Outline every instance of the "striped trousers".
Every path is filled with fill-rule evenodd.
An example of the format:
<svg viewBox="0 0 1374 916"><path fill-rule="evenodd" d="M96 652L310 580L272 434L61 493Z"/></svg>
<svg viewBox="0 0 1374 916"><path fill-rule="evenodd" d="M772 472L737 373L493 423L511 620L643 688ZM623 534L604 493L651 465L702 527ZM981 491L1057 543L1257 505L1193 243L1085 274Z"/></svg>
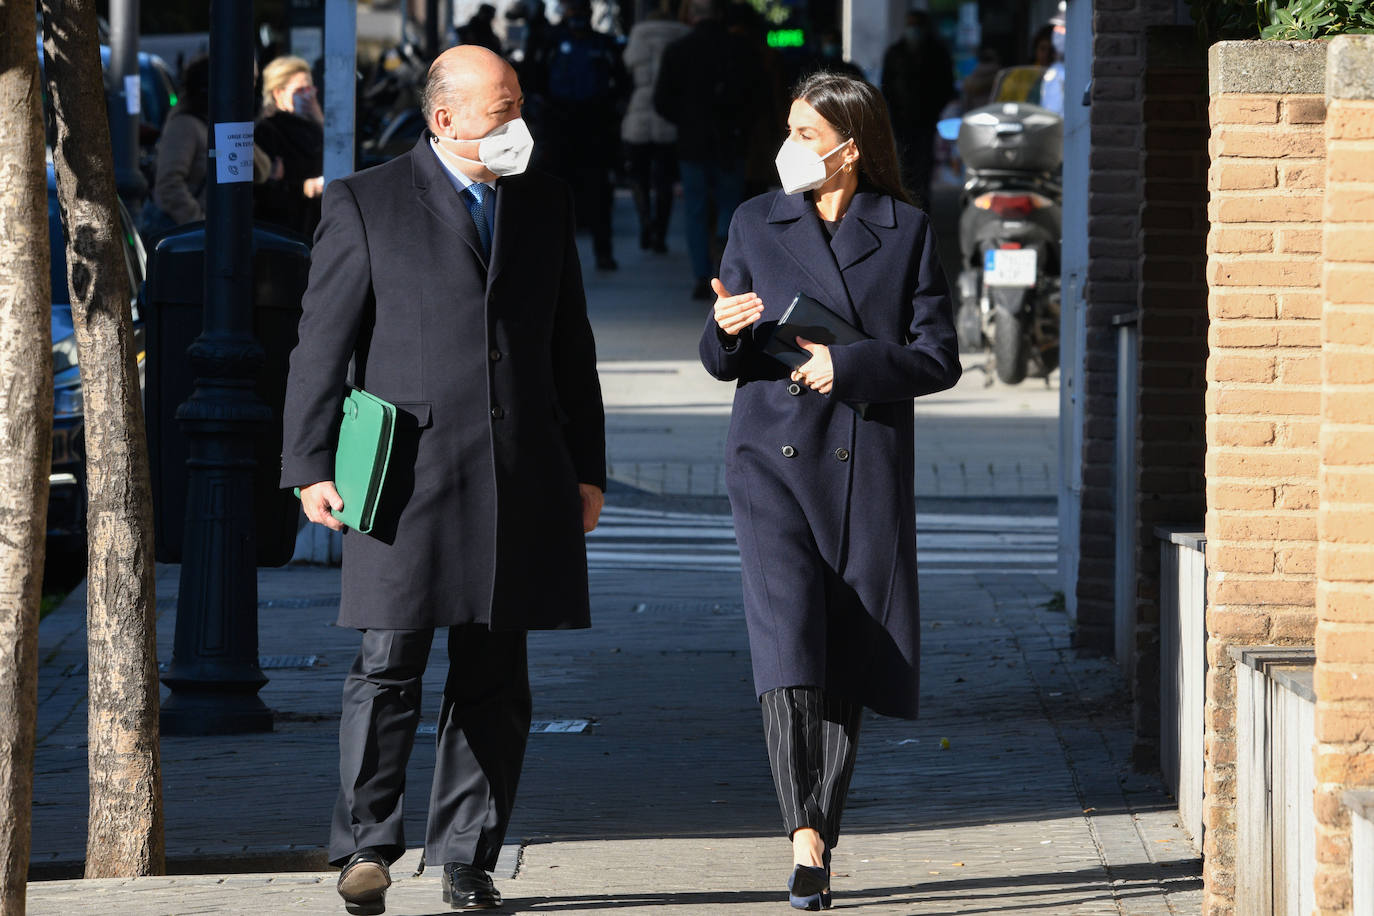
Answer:
<svg viewBox="0 0 1374 916"><path fill-rule="evenodd" d="M761 701L766 746L787 836L806 826L819 832L827 848L837 846L841 819L854 766L862 709L859 703L828 695L817 687L783 687L763 693Z"/></svg>

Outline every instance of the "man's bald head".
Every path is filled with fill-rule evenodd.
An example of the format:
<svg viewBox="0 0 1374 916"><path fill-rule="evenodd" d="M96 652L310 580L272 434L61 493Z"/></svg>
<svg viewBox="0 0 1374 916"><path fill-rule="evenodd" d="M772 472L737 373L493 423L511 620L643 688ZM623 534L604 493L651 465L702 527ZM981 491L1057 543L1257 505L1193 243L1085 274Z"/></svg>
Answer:
<svg viewBox="0 0 1374 916"><path fill-rule="evenodd" d="M518 81L514 70L503 58L483 47L475 45L459 45L445 51L437 57L430 67L421 98L421 108L427 124L434 130L436 112L441 108L446 108L457 118L464 118L474 106L484 106L510 93L513 86L515 98L519 98Z"/></svg>

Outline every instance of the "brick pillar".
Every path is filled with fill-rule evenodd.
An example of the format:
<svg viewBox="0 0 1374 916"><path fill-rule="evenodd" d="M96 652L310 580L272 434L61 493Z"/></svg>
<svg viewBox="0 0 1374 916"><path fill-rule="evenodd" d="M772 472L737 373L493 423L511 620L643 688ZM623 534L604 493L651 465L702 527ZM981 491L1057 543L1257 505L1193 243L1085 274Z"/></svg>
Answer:
<svg viewBox="0 0 1374 916"><path fill-rule="evenodd" d="M1312 645L1315 627L1315 559L1320 381L1321 251L1325 143L1323 138L1325 49L1323 42L1222 42L1209 51L1211 154L1207 280L1210 324L1206 401L1206 520L1208 580L1204 835L1204 914L1231 913L1234 896L1235 716L1232 662L1227 650L1234 645Z"/></svg>
<svg viewBox="0 0 1374 916"><path fill-rule="evenodd" d="M1152 768L1158 765L1159 709L1159 544L1153 530L1164 524L1200 524L1205 511L1203 468L1205 448L1204 403L1207 326L1206 241L1207 230L1207 57L1192 27L1166 26L1148 30L1143 112L1144 125L1140 172L1143 177L1139 274L1137 471L1136 598L1135 664L1128 669L1134 701L1137 765Z"/></svg>
<svg viewBox="0 0 1374 916"><path fill-rule="evenodd" d="M1175 0L1117 0L1094 3L1090 126L1092 149L1090 158L1088 231L1090 261L1084 286L1086 339L1081 387L1084 411L1078 580L1068 585L1076 594L1076 645L1109 653L1114 650L1114 513L1113 492L1117 354L1117 334L1112 318L1138 309L1141 186L1140 155L1143 139L1143 82L1147 27L1174 24L1177 10Z"/></svg>
<svg viewBox="0 0 1374 916"><path fill-rule="evenodd" d="M1322 385L1317 566L1316 766L1317 868L1315 891L1318 914L1343 915L1351 913L1351 825L1340 796L1345 789L1374 787L1374 194L1369 183L1374 173L1374 36L1348 36L1334 39L1328 53L1324 265L1322 333Z"/></svg>

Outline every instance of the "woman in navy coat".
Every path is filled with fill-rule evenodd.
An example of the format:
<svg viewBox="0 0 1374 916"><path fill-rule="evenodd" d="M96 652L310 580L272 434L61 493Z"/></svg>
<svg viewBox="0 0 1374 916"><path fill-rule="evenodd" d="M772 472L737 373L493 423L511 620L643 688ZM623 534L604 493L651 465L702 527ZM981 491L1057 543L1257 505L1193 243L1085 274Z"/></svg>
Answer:
<svg viewBox="0 0 1374 916"><path fill-rule="evenodd" d="M755 683L763 709L766 739L785 826L794 844L794 869L788 882L790 903L801 910L829 907L829 852L836 844L863 708L906 719L917 715L919 634L914 492L914 397L950 388L961 374L948 289L939 265L931 223L902 190L891 128L880 93L864 81L822 72L797 87L777 165L784 189L749 200L735 213L715 290L718 298L699 345L702 363L715 378L737 383L724 466L742 560L744 597ZM829 348L798 337L795 342L810 358L794 371L762 351L762 342L799 292L814 298L872 338Z"/></svg>

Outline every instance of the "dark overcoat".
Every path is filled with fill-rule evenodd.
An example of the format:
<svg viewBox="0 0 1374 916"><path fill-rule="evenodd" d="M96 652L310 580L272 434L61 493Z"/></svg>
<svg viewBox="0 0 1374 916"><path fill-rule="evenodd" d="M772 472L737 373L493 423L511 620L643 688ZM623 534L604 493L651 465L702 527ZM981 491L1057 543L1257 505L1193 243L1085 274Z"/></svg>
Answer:
<svg viewBox="0 0 1374 916"><path fill-rule="evenodd" d="M473 219L425 137L411 151L386 164L331 182L325 192L296 347L291 356L284 417L283 488L333 479L333 450L351 362L353 384L397 405L399 422L378 524L371 535L345 532L340 624L349 627L414 628L483 622L498 630L580 627L590 624L579 482L605 486L604 414L576 247L569 189L556 179L535 171L497 181L493 249L488 269Z"/></svg>
<svg viewBox="0 0 1374 916"><path fill-rule="evenodd" d="M949 294L937 257L933 229L922 211L874 191L856 193L832 241L828 239L809 195L764 194L743 204L734 216L721 267L721 280L731 295L754 291L765 305L761 320L733 341L709 318L700 343L701 362L714 377L737 381L725 460L726 478L742 560L744 595L756 692L784 686L819 686L887 715L913 718L918 708L919 611L915 538L913 397L952 387L961 374ZM787 368L759 350L758 338L777 321L798 292L811 295L873 338L829 349L835 370L832 394L826 396L790 381ZM842 401L871 402L866 420Z"/></svg>

